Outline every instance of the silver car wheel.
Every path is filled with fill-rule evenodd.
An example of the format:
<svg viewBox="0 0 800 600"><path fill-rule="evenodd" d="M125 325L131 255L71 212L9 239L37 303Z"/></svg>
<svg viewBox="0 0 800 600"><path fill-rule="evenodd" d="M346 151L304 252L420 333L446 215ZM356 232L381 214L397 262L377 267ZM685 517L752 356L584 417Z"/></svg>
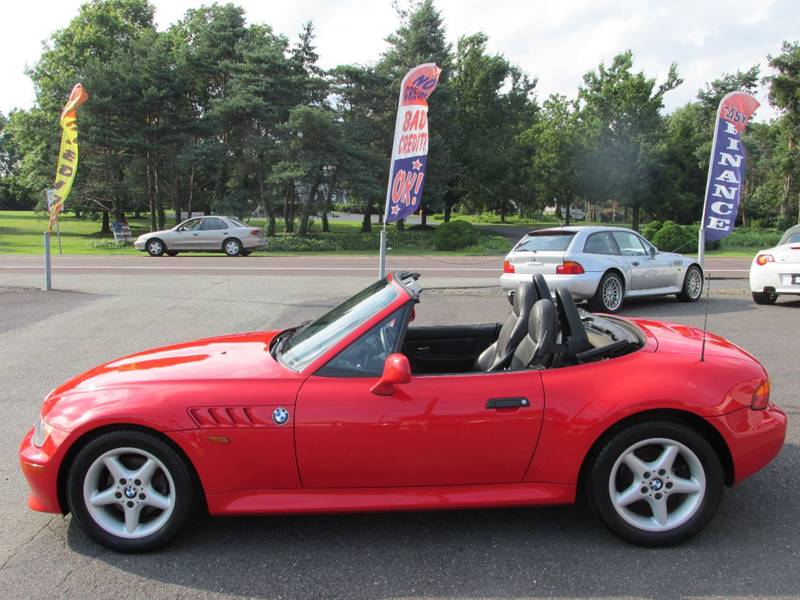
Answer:
<svg viewBox="0 0 800 600"><path fill-rule="evenodd" d="M127 539L139 539L154 534L167 524L175 508L175 485L171 474L162 462L149 452L136 448L118 448L100 455L88 469L84 478L83 491L84 504L89 514L96 524L110 534Z"/></svg>
<svg viewBox="0 0 800 600"><path fill-rule="evenodd" d="M157 240L153 240L148 243L148 251L150 254L157 255L161 254L163 248L161 242Z"/></svg>
<svg viewBox="0 0 800 600"><path fill-rule="evenodd" d="M224 252L230 256L234 256L238 255L241 250L241 245L236 240L230 240L225 243Z"/></svg>
<svg viewBox="0 0 800 600"><path fill-rule="evenodd" d="M602 292L602 296L605 307L610 311L616 311L621 306L623 293L621 284L618 278L611 276L606 279L603 285Z"/></svg>
<svg viewBox="0 0 800 600"><path fill-rule="evenodd" d="M696 269L691 269L688 276L687 285L687 291L689 296L692 300L696 300L701 295L703 283L701 273Z"/></svg>
<svg viewBox="0 0 800 600"><path fill-rule="evenodd" d="M629 447L617 458L610 473L608 489L613 508L625 522L638 529L651 532L664 532L672 530L688 522L698 511L705 495L706 485L705 472L701 462L695 453L682 443L667 438L654 438L641 441ZM648 452L654 459L647 460L640 457Z"/></svg>

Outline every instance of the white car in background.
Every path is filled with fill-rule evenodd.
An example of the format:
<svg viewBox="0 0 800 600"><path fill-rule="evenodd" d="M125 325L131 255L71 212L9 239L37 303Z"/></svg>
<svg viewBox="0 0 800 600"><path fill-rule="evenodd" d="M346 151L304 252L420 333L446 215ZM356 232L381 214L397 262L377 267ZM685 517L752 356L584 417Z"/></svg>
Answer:
<svg viewBox="0 0 800 600"><path fill-rule="evenodd" d="M247 256L254 250L262 248L266 245L263 229L245 224L237 219L225 216L204 216L189 219L170 229L143 234L134 243L134 248L154 256L168 255L173 257L182 251L210 251L223 252L229 256Z"/></svg>
<svg viewBox="0 0 800 600"><path fill-rule="evenodd" d="M575 300L587 300L593 312L614 313L622 307L624 298L675 294L681 301L694 302L700 298L703 288L703 270L695 259L671 252L661 252L636 232L627 228L599 226L570 226L532 231L524 236L505 258L501 283L503 290L513 291L520 281L530 281L533 274L542 274L552 292L561 287L569 289Z"/></svg>
<svg viewBox="0 0 800 600"><path fill-rule="evenodd" d="M788 229L775 247L758 252L751 265L749 280L753 299L758 304L774 304L779 295L800 295L800 224Z"/></svg>

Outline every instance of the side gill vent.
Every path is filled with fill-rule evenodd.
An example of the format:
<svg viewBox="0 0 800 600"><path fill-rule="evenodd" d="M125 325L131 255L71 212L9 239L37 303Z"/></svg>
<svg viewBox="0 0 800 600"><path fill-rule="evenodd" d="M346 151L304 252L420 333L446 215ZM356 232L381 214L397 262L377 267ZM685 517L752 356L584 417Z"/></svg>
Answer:
<svg viewBox="0 0 800 600"><path fill-rule="evenodd" d="M206 407L189 409L189 413L200 428L208 428L267 427L272 425L271 416L273 407L253 406L255 407Z"/></svg>

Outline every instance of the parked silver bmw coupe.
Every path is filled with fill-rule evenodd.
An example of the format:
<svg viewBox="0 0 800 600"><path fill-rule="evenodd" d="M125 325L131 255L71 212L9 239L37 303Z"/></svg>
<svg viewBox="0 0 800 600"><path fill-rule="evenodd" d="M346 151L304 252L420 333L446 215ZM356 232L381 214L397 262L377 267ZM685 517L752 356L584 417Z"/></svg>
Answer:
<svg viewBox="0 0 800 600"><path fill-rule="evenodd" d="M134 247L153 256L160 256L164 254L175 256L181 251L212 251L223 252L229 256L247 256L254 250L265 247L264 233L261 228L248 225L234 218L225 216L205 216L191 218L170 229L143 234L134 243Z"/></svg>
<svg viewBox="0 0 800 600"><path fill-rule="evenodd" d="M534 273L543 274L552 292L561 287L568 288L576 300L588 300L592 312L617 313L627 297L675 294L681 301L694 302L701 296L703 288L703 270L696 260L676 253L661 252L636 232L627 228L595 226L570 226L532 231L524 236L505 258L501 283L503 290L514 290L520 281L529 281Z"/></svg>

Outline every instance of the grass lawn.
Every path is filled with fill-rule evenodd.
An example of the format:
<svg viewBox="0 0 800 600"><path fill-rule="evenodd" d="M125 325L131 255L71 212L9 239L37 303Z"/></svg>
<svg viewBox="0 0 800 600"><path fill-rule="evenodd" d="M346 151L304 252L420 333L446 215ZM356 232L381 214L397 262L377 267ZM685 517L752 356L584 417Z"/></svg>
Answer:
<svg viewBox="0 0 800 600"><path fill-rule="evenodd" d="M310 236L306 238L284 233L282 219L277 222L278 235L268 239L268 250L256 254L273 255L303 254L378 255L379 226L373 225L372 233L364 234L360 232L361 221L330 219L330 233L323 235L319 221L313 223ZM440 255L444 256L487 255L503 255L511 248L510 242L496 233L481 231L477 245L457 251L447 252L436 251L433 245L433 231L407 229L401 232L390 226L388 233L388 242L392 255ZM67 255L136 255L140 253L131 246L116 245L111 235L100 235L101 220L77 219L71 214L62 214L59 220L63 253ZM47 230L48 220L45 214L23 211L0 211L0 254L43 255L43 232ZM149 231L149 220L128 218L134 238ZM51 240L51 252L57 256L58 244L54 233ZM266 219L252 219L251 224L264 227ZM173 225L169 218L167 227Z"/></svg>

